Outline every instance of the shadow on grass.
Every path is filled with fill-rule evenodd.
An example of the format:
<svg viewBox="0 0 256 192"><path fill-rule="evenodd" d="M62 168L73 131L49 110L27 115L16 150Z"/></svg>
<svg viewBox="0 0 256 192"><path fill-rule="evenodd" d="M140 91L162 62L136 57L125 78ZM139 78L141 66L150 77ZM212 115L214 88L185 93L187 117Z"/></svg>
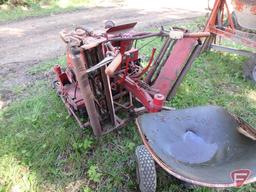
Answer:
<svg viewBox="0 0 256 192"><path fill-rule="evenodd" d="M55 165L59 155L72 146L79 138L77 127L73 120L67 117L67 113L61 102L57 99L52 90L47 90L47 87L43 84L34 85L32 92L30 89L31 96L20 102L14 103L1 114L1 147L1 153L11 157L15 157L17 162L22 165L23 165L33 172L40 175L38 178L38 182L45 180L54 181L63 180L62 168ZM0 174L10 174L11 169L9 173L2 169ZM12 175L15 182L15 178L19 175ZM71 164L70 166L74 163L72 162L66 162Z"/></svg>

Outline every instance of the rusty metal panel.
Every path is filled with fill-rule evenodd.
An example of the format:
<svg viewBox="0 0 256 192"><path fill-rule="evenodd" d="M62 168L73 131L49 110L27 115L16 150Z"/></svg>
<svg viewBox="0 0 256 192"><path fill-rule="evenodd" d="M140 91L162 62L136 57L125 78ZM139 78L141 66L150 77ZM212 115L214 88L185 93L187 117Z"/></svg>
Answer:
<svg viewBox="0 0 256 192"><path fill-rule="evenodd" d="M159 75L154 83L152 87L159 90L165 97L166 98L175 83L186 63L191 53L194 49L194 48L197 44L197 39L193 38L185 38L177 41L173 48L173 49L171 53L163 67L162 67Z"/></svg>
<svg viewBox="0 0 256 192"><path fill-rule="evenodd" d="M94 95L92 91L89 83L88 74L86 73L86 69L85 65L81 62L80 55L80 49L77 50L73 49L72 56L72 61L75 67L75 71L77 80L81 91L81 94L83 98L86 108L90 120L90 124L92 128L95 135L96 136L100 136L102 133L102 128L98 117L99 115L96 109L96 107L94 101ZM78 53L75 52L77 51Z"/></svg>

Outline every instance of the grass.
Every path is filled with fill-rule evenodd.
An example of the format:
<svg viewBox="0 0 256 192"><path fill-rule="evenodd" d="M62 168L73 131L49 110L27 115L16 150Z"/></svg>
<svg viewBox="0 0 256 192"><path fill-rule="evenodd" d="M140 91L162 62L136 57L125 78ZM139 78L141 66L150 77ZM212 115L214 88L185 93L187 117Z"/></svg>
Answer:
<svg viewBox="0 0 256 192"><path fill-rule="evenodd" d="M138 191L136 182L134 152L137 145L141 144L134 123L130 123L126 128L109 134L96 140L90 129L81 130L73 119L69 117L63 104L50 87L50 82L42 80L35 83L33 87L28 89L29 95L20 101L14 102L0 112L0 192L13 190L26 191L64 191L77 189L84 192L97 191ZM247 59L230 53L208 52L197 58L188 74L179 88L176 96L167 105L179 108L210 104L223 106L246 120L254 126L256 123L256 96L255 85L248 81L243 79L242 70L242 65ZM178 192L185 191L176 180L172 180L163 170L158 170L158 191L164 192L173 191ZM40 73L48 70L56 62L64 64L64 58L60 58L56 61L50 61L47 65L43 64L38 67L31 68L30 73ZM249 185L238 189L230 189L230 191L256 191L255 185ZM214 190L203 188L198 188L191 191L198 192L209 192ZM151 50L151 44L143 49L142 53L149 54ZM160 40L155 40L154 45L159 46Z"/></svg>
<svg viewBox="0 0 256 192"><path fill-rule="evenodd" d="M51 1L46 1L43 3L31 3L30 2L29 7L19 6L15 7L7 5L2 5L0 8L0 22L11 21L13 21L23 19L28 17L32 17L50 15L69 11L73 11L79 8L81 8L87 6L90 2L90 0L71 0L67 1L55 0L49 0Z"/></svg>
<svg viewBox="0 0 256 192"><path fill-rule="evenodd" d="M62 67L64 67L65 66L66 56L61 56L56 59L53 59L40 63L40 65L36 65L31 67L28 71L28 73L32 75L37 75L35 74L47 72L55 65L58 64Z"/></svg>
<svg viewBox="0 0 256 192"><path fill-rule="evenodd" d="M228 109L232 112L242 117L253 125L256 123L255 119L256 111L255 85L251 82L244 80L242 72L242 65L246 60L246 58L235 55L217 52L212 52L201 55L194 63L194 66L180 87L176 97L169 103L175 107L187 107L197 105L202 105L209 104L222 106Z"/></svg>

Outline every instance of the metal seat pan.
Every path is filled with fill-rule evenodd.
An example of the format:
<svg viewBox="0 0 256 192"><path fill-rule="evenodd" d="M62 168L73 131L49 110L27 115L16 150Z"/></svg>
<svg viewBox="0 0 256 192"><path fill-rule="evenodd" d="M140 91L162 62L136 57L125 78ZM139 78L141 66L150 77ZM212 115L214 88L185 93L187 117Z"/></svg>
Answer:
<svg viewBox="0 0 256 192"><path fill-rule="evenodd" d="M203 106L179 110L145 114L138 117L136 121L140 135L145 145L156 162L169 173L182 180L199 185L211 187L229 187L236 186L231 176L232 172L239 169L249 169L251 173L245 184L256 181L256 142L249 138L239 133L237 130L241 123L231 114L221 107L213 106Z"/></svg>

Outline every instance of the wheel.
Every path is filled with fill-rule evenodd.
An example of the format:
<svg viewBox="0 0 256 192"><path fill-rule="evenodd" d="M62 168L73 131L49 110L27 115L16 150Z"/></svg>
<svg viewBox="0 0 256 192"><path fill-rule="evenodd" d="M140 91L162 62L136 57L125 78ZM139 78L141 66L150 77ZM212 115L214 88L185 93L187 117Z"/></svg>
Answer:
<svg viewBox="0 0 256 192"><path fill-rule="evenodd" d="M60 96L61 95L61 91L57 88L60 86L60 82L58 80L54 80L53 82L52 80L51 87L56 90L57 95Z"/></svg>
<svg viewBox="0 0 256 192"><path fill-rule="evenodd" d="M240 29L241 31L242 28L239 24L237 20L237 16L236 16L235 12L232 12L232 13L231 17L232 15L232 19L235 29L239 30Z"/></svg>
<svg viewBox="0 0 256 192"><path fill-rule="evenodd" d="M157 179L156 172L155 163L149 152L147 150L144 145L141 145L137 147L135 152L136 158L136 162L137 164L136 169L137 181L139 185L139 188L141 192L155 192L156 190L156 177Z"/></svg>
<svg viewBox="0 0 256 192"><path fill-rule="evenodd" d="M252 70L252 79L256 84L256 64L255 64Z"/></svg>
<svg viewBox="0 0 256 192"><path fill-rule="evenodd" d="M107 20L106 22L105 20L104 26L105 24L105 29L108 29L115 26L115 22L111 20Z"/></svg>
<svg viewBox="0 0 256 192"><path fill-rule="evenodd" d="M52 89L56 89L56 83L59 81L55 79L55 80L52 81L51 84Z"/></svg>
<svg viewBox="0 0 256 192"><path fill-rule="evenodd" d="M256 83L256 55L255 55L251 57L250 57L248 61L244 64L243 68L244 72L244 75L246 79L249 79L255 82L253 83Z"/></svg>

